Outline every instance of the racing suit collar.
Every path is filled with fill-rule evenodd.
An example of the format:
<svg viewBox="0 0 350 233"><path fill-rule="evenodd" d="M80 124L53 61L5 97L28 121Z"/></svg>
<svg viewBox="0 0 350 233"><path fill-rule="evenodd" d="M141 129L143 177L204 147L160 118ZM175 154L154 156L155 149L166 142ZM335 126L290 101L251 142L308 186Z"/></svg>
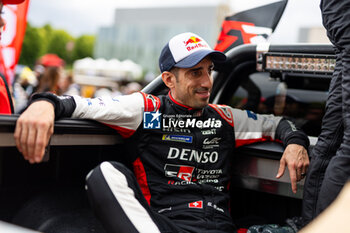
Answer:
<svg viewBox="0 0 350 233"><path fill-rule="evenodd" d="M180 103L173 98L171 94L171 90L170 92L169 90L168 95L171 101L175 103L175 104L187 109L188 110L192 110L195 108L190 107Z"/></svg>
<svg viewBox="0 0 350 233"><path fill-rule="evenodd" d="M190 107L180 103L173 98L171 94L171 91L169 91L168 94L168 96L171 102L176 106L183 110L188 111L189 114L196 116L201 116L203 111L203 109L196 109L192 107Z"/></svg>

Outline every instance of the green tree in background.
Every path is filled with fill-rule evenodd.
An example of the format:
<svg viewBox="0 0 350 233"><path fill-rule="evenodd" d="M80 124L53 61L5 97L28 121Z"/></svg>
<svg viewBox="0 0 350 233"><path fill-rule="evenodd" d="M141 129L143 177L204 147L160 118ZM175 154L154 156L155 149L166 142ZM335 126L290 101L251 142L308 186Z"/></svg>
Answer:
<svg viewBox="0 0 350 233"><path fill-rule="evenodd" d="M29 66L33 66L35 63L36 59L40 56L41 56L41 52L43 49L42 37L38 28L32 27L28 22L26 29L26 31L25 38L22 45L21 55L19 59L19 63L21 64L25 64Z"/></svg>
<svg viewBox="0 0 350 233"><path fill-rule="evenodd" d="M68 33L64 30L60 30L54 29L51 25L47 24L42 27L37 28L28 23L27 25L26 32L23 43L22 48L19 64L29 65L27 66L33 67L36 62L39 58L45 54L50 53L56 54L63 59L66 63L69 68L76 59L80 59L86 57L92 57L94 48L95 36L89 35L83 35L75 38Z"/></svg>
<svg viewBox="0 0 350 233"><path fill-rule="evenodd" d="M72 62L72 50L71 50L67 48L68 44L73 42L74 44L74 39L70 34L63 30L54 30L52 36L49 41L46 53L51 53L56 54L64 60L67 64L71 64Z"/></svg>
<svg viewBox="0 0 350 233"><path fill-rule="evenodd" d="M48 47L48 45L51 40L53 33L54 29L48 24L47 24L40 28L38 28L41 38L42 48L40 52L40 56L41 56L47 53ZM26 39L25 37L24 40Z"/></svg>
<svg viewBox="0 0 350 233"><path fill-rule="evenodd" d="M82 35L76 39L73 51L73 59L75 60L87 57L91 57L93 56L93 52L95 40L95 36L87 35Z"/></svg>

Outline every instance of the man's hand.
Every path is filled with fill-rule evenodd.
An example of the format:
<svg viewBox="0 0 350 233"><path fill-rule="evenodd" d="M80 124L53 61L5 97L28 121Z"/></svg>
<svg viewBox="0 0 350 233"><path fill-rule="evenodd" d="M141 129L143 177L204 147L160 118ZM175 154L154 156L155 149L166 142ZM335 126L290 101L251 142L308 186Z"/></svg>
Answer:
<svg viewBox="0 0 350 233"><path fill-rule="evenodd" d="M30 105L24 113L18 118L14 135L16 143L17 148L23 155L25 159L32 163L37 163L41 162L44 154L46 145L47 145L50 138L53 133L53 128L55 115L54 114L54 108L52 104L46 101L37 101Z"/></svg>
<svg viewBox="0 0 350 233"><path fill-rule="evenodd" d="M286 148L280 160L280 166L276 178L279 178L283 176L286 166L288 166L290 177L291 182L292 190L295 194L297 191L297 182L304 178L306 173L309 166L309 159L307 151L303 146L295 144L291 144L286 147Z"/></svg>

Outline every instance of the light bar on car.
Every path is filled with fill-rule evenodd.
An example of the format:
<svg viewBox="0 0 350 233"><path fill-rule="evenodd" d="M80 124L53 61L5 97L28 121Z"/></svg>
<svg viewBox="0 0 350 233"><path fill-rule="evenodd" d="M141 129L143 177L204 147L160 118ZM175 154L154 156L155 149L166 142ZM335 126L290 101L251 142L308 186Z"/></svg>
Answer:
<svg viewBox="0 0 350 233"><path fill-rule="evenodd" d="M260 71L275 72L303 73L322 74L329 75L333 73L335 66L335 55L325 55L319 54L315 55L311 54L303 54L281 53L270 53L264 53L258 60L258 66L257 66Z"/></svg>

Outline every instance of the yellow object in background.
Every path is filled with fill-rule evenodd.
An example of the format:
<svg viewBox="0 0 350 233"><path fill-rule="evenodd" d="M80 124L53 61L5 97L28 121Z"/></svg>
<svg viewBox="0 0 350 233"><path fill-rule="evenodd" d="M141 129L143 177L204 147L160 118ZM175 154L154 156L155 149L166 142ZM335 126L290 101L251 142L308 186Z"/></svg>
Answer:
<svg viewBox="0 0 350 233"><path fill-rule="evenodd" d="M81 88L81 96L87 98L92 98L94 95L96 89L97 88L93 86L83 85Z"/></svg>

